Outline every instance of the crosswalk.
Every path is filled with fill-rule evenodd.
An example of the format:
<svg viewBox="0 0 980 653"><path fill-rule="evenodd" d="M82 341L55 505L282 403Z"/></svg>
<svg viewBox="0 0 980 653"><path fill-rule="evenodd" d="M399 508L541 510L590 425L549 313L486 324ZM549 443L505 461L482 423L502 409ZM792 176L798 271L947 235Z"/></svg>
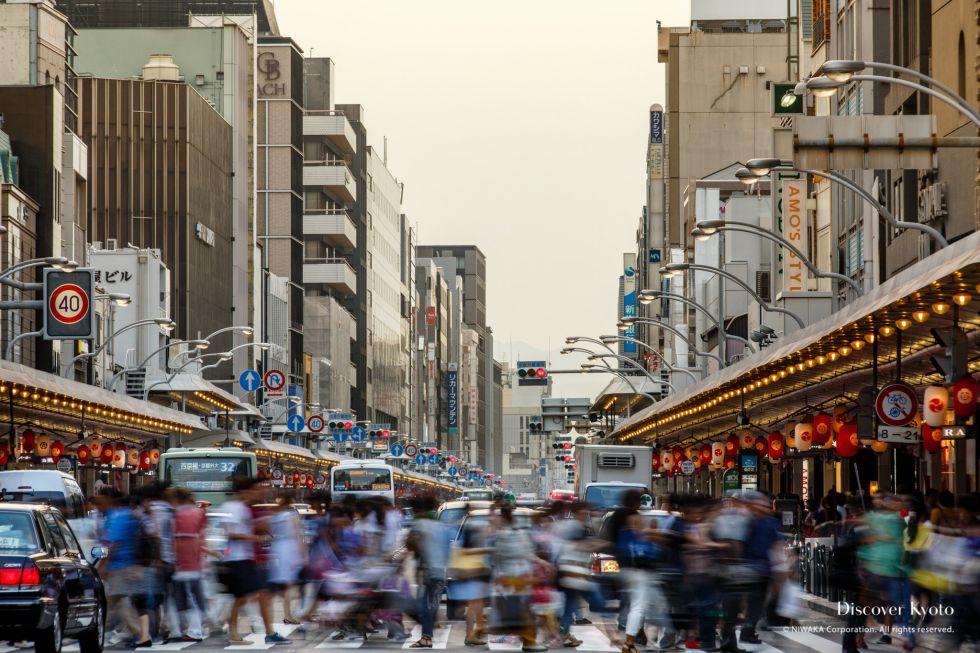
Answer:
<svg viewBox="0 0 980 653"><path fill-rule="evenodd" d="M390 651L407 650L421 635L421 627L415 624L405 641L389 640L383 630L367 639L353 638L334 639L335 633L320 631L305 633L298 631L296 626L280 623L275 626L278 633L293 638L292 645L277 647L283 651L299 649L322 651L357 649ZM765 643L756 645L742 643L741 647L750 653L836 653L841 650L839 641L823 637L815 633L784 629L764 633ZM450 623L435 629L433 639L433 650L514 652L522 650L519 638L507 636L490 636L486 648L465 647L465 624ZM231 645L217 637L201 642L180 642L156 645L145 650L149 652L186 650L190 653L210 651L268 650L274 646L265 643L263 634L251 634L245 638L252 643L247 645ZM572 626L572 634L583 643L575 649L578 653L618 653L619 645L612 642L602 628L595 625ZM67 644L62 648L65 653L77 651L77 644ZM13 653L19 649L0 646L0 653ZM653 646L640 650L657 651ZM108 647L119 651L120 646Z"/></svg>

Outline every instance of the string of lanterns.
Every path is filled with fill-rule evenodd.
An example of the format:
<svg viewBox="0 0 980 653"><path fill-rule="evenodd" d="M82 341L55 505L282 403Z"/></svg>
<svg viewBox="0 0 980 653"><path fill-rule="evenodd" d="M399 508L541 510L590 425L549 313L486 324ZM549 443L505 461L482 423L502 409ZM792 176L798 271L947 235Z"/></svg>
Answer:
<svg viewBox="0 0 980 653"><path fill-rule="evenodd" d="M146 449L120 442L113 443L104 441L97 436L91 436L75 450L75 457L80 466L105 466L117 469L129 468L135 472L148 472L159 464L160 450L155 447ZM49 433L38 433L29 428L20 433L19 452L11 452L9 442L0 442L0 466L9 464L13 459L23 460L35 456L43 460L48 458L55 464L66 455L66 446L61 439L53 439Z"/></svg>
<svg viewBox="0 0 980 653"><path fill-rule="evenodd" d="M678 446L653 452L653 470L673 476L683 461L694 462L695 473L706 467L713 470L733 468L740 450L753 450L773 463L779 462L788 450L804 453L816 449L833 451L841 458L850 458L858 453L862 445L879 454L888 450L890 444L884 440L859 438L857 422L851 409L839 404L830 413L820 412L785 422L780 430L771 430L767 436L757 435L748 427L717 441L684 447ZM943 427L947 423L951 414L962 421L975 416L980 395L980 383L973 376L966 376L947 387L939 385L928 386L923 393L922 412L913 418L908 426L921 429L923 451L936 454L942 447Z"/></svg>

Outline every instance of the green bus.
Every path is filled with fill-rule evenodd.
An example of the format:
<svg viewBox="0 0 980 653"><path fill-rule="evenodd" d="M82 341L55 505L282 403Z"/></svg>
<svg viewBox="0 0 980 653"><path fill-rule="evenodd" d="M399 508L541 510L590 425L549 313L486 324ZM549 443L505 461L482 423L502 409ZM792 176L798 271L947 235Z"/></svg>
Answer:
<svg viewBox="0 0 980 653"><path fill-rule="evenodd" d="M237 476L253 477L257 475L256 455L235 447L203 447L201 448L172 448L160 455L160 479L170 483L174 486L186 488L193 494L195 501L207 501L214 508L230 500L233 494L232 479Z"/></svg>

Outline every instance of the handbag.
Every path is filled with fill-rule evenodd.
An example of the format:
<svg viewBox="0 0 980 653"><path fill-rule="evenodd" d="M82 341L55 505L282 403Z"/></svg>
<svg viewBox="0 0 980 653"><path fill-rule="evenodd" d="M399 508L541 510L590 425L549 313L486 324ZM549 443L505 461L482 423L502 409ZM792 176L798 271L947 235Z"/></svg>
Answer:
<svg viewBox="0 0 980 653"><path fill-rule="evenodd" d="M448 567L448 578L452 580L467 580L487 578L490 574L490 567L486 557L486 551L482 549L474 549L455 547L450 552Z"/></svg>

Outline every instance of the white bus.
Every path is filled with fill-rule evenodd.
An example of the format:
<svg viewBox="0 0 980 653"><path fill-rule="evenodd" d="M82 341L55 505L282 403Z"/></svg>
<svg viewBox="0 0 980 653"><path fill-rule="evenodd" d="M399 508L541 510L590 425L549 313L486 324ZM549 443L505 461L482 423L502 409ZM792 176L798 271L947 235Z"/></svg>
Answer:
<svg viewBox="0 0 980 653"><path fill-rule="evenodd" d="M255 477L257 473L256 455L234 447L223 448L172 448L160 455L160 480L169 481L174 487L183 487L190 491L196 501L208 501L214 508L232 499L233 491L233 478L237 476Z"/></svg>
<svg viewBox="0 0 980 653"><path fill-rule="evenodd" d="M381 496L395 504L395 468L379 459L343 460L331 468L330 475L330 487L332 491L332 500L336 502L343 501L344 497L350 495L359 498Z"/></svg>

